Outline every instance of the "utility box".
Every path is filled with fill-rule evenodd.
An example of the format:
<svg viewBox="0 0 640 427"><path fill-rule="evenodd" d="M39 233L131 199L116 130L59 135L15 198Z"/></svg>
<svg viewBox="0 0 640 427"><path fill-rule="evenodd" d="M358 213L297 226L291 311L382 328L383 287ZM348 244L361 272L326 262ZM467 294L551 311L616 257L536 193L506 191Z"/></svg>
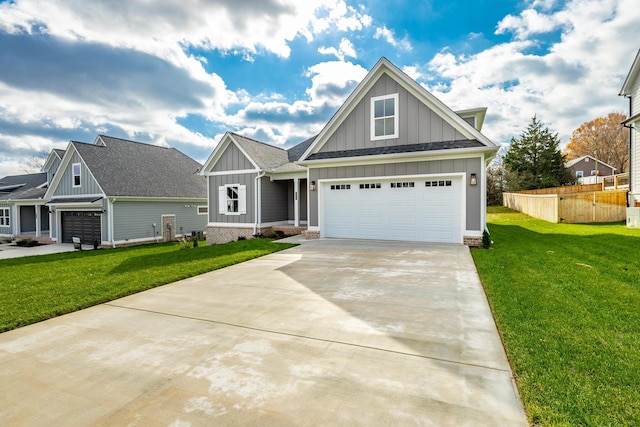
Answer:
<svg viewBox="0 0 640 427"><path fill-rule="evenodd" d="M628 207L627 210L627 227L632 228L640 228L640 207Z"/></svg>

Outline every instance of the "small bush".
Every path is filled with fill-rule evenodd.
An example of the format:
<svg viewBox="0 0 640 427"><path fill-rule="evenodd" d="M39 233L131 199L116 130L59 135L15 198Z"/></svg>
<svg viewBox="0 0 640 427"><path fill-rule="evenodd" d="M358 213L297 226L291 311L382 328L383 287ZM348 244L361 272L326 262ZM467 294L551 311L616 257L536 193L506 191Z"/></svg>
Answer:
<svg viewBox="0 0 640 427"><path fill-rule="evenodd" d="M238 236L237 240L240 241L246 240L246 237L244 236Z"/></svg>
<svg viewBox="0 0 640 427"><path fill-rule="evenodd" d="M490 247L491 243L491 241L489 233L488 233L486 229L483 233L482 238L482 248L487 249Z"/></svg>
<svg viewBox="0 0 640 427"><path fill-rule="evenodd" d="M18 240L16 243L17 246L24 247L30 247L39 246L39 243L36 241L32 239L28 238L25 238Z"/></svg>

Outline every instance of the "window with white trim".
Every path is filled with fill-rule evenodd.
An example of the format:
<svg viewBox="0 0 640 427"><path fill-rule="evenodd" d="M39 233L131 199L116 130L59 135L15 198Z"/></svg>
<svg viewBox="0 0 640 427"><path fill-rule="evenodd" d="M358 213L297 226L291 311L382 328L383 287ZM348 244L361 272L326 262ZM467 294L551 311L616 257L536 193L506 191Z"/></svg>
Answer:
<svg viewBox="0 0 640 427"><path fill-rule="evenodd" d="M200 215L207 215L208 213L208 206L197 206L197 214Z"/></svg>
<svg viewBox="0 0 640 427"><path fill-rule="evenodd" d="M4 226L6 227L10 226L10 221L9 212L10 212L9 208L0 208L0 226Z"/></svg>
<svg viewBox="0 0 640 427"><path fill-rule="evenodd" d="M227 184L218 188L218 194L219 198L218 202L219 208L219 213L225 215L235 215L246 214L246 186L238 184Z"/></svg>
<svg viewBox="0 0 640 427"><path fill-rule="evenodd" d="M371 139L376 140L394 138L398 138L398 94L396 94L373 97L371 99Z"/></svg>
<svg viewBox="0 0 640 427"><path fill-rule="evenodd" d="M583 176L583 171L576 171L576 177L578 178L582 178Z"/></svg>
<svg viewBox="0 0 640 427"><path fill-rule="evenodd" d="M597 175L598 171L596 170L591 170L591 176L593 176Z"/></svg>
<svg viewBox="0 0 640 427"><path fill-rule="evenodd" d="M72 166L73 186L74 187L80 187L81 185L81 164L79 163L73 163Z"/></svg>

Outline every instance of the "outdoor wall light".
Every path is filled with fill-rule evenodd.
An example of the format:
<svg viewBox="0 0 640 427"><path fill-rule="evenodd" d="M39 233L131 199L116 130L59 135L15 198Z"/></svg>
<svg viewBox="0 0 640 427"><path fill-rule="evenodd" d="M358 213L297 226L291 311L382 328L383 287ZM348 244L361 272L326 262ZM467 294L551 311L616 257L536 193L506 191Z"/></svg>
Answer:
<svg viewBox="0 0 640 427"><path fill-rule="evenodd" d="M310 187L310 191L316 191L317 188L316 181L311 181Z"/></svg>
<svg viewBox="0 0 640 427"><path fill-rule="evenodd" d="M477 177L475 173L471 173L470 175L470 179L469 183L472 187L473 186L477 185Z"/></svg>

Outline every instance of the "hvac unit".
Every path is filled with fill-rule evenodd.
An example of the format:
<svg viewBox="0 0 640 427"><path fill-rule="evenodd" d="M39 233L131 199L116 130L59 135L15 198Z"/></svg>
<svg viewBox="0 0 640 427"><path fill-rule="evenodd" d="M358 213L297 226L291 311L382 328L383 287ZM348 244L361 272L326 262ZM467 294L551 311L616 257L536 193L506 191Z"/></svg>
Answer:
<svg viewBox="0 0 640 427"><path fill-rule="evenodd" d="M627 208L627 227L634 228L640 228L640 207L631 207Z"/></svg>

